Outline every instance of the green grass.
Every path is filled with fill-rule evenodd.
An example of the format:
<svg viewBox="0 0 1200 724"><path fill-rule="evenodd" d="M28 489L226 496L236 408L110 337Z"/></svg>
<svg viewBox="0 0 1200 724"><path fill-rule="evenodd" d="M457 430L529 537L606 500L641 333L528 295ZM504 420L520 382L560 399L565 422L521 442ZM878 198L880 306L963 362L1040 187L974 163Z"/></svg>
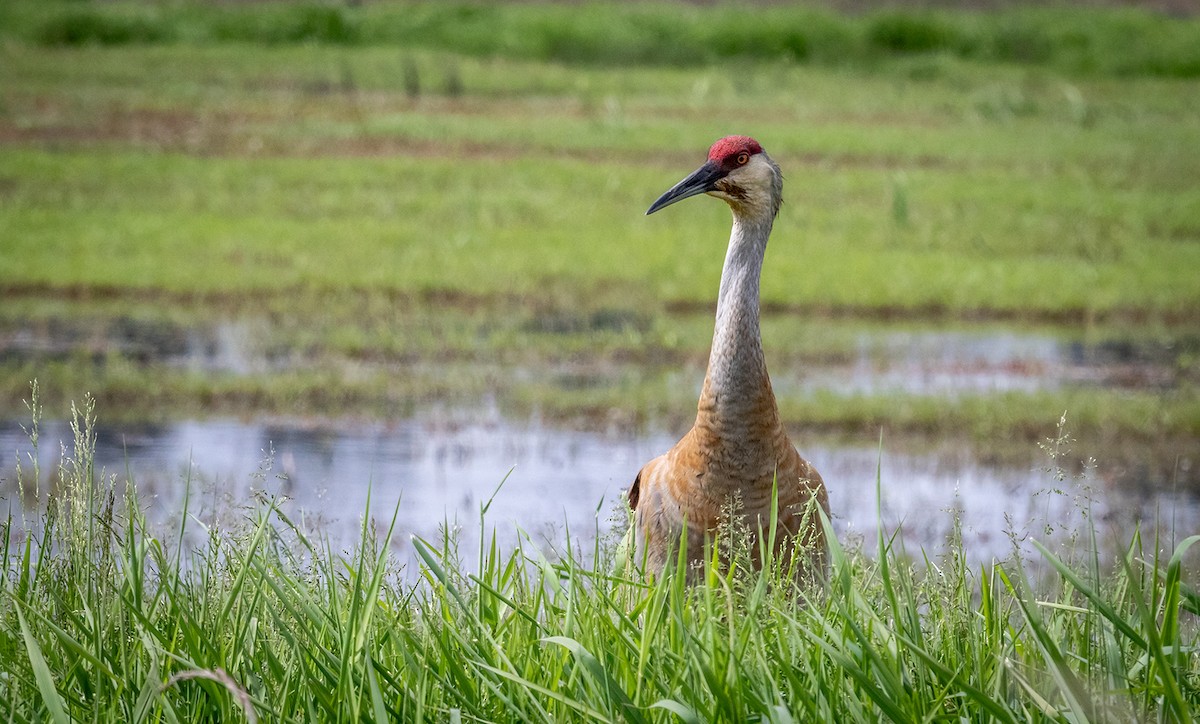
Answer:
<svg viewBox="0 0 1200 724"><path fill-rule="evenodd" d="M1191 720L1200 701L1199 597L1187 577L1187 552L1199 539L1144 542L1134 533L1128 550L1109 563L1085 552L1094 540L1057 554L1041 548L1037 563L1048 575L1029 577L1019 556L974 569L953 539L939 560L898 549L884 536L863 552L832 545L828 588L797 590L776 572L751 573L739 562L726 574L713 567L692 587L674 574L647 580L608 542L543 555L532 541L516 551L500 551L480 508L481 550L457 551L453 541L414 541L417 561L403 571L386 542L406 532L366 522L354 551L338 554L323 539L303 532L271 501L257 503L237 522L200 529L184 510L176 531L148 529L133 481L101 477L92 467L91 405L76 417L76 443L46 513L28 520L10 516L0 530L5 558L0 617L0 714L14 722L73 719L151 721L565 720L627 721L724 720L909 721L946 718L961 721Z"/></svg>
<svg viewBox="0 0 1200 724"><path fill-rule="evenodd" d="M1200 299L1188 271L1199 263L1200 196L1190 178L1200 163L1200 132L1188 86L1128 80L1117 87L957 66L932 81L776 66L757 68L761 91L730 87L734 71L564 71L556 66L482 63L443 56L419 56L423 68L459 62L468 98L407 100L399 87L405 58L390 51L227 47L7 52L7 123L24 142L0 146L5 165L0 284L200 292L327 290L354 286L382 292L440 290L541 296L548 284L586 294L615 284L664 301L710 301L726 236L727 210L703 201L669 218L642 218L647 201L695 165L712 138L734 129L758 135L785 168L787 198L763 279L765 301L808 307L1084 315L1128 312L1193 316ZM1077 94L1084 98L1089 127L1075 120ZM354 78L351 91L336 90L342 73Z"/></svg>
<svg viewBox="0 0 1200 724"><path fill-rule="evenodd" d="M358 8L319 2L273 2L244 6L189 2L165 4L129 2L97 4L26 2L10 2L3 17L9 35L46 45L118 45L175 42L202 44L217 43L368 45L441 48L478 56L502 56L561 62L621 66L647 64L690 65L739 59L869 65L894 56L939 53L985 62L1015 62L1077 72L1195 77L1200 75L1200 21L1172 18L1144 9L1094 7L1017 7L991 12L893 8L854 15L834 12L817 4L747 8L730 2L706 8L679 2L556 4L448 2L371 3Z"/></svg>

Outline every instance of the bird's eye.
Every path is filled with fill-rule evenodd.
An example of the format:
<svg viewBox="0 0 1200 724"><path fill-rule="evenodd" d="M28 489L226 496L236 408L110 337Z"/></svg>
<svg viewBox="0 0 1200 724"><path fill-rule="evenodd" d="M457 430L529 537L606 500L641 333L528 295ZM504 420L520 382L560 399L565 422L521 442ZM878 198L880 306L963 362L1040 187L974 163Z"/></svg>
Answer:
<svg viewBox="0 0 1200 724"><path fill-rule="evenodd" d="M738 165L745 165L749 160L749 154L743 152L738 155L736 160Z"/></svg>

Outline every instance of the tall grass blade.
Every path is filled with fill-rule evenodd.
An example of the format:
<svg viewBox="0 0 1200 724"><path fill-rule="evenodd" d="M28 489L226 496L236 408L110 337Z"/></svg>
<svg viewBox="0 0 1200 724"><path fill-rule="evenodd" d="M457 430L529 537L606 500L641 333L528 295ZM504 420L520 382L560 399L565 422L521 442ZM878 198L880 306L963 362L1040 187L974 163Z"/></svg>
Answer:
<svg viewBox="0 0 1200 724"><path fill-rule="evenodd" d="M624 690L609 674L597 658L580 643L574 639L563 636L551 636L543 639L543 641L556 644L567 649L584 668L605 694L607 700L615 699L622 716L628 721L637 723L645 721L640 712L629 698Z"/></svg>
<svg viewBox="0 0 1200 724"><path fill-rule="evenodd" d="M372 716L374 721L379 722L391 721L393 718L389 713L384 703L382 692L379 683L375 663L368 654L365 664L365 669L369 685L370 700L372 705Z"/></svg>
<svg viewBox="0 0 1200 724"><path fill-rule="evenodd" d="M1163 622L1161 628L1160 639L1165 643L1174 645L1175 652L1173 656L1176 670L1180 668L1181 647L1176 645L1179 634L1179 612L1181 607L1182 585L1182 561L1190 547L1200 541L1200 535L1193 535L1181 542L1174 552L1168 563L1167 575L1164 585L1165 598L1162 605L1163 611Z"/></svg>
<svg viewBox="0 0 1200 724"><path fill-rule="evenodd" d="M165 690L181 682L189 680L205 680L217 683L229 693L240 706L249 724L256 724L258 720L255 704L250 694L230 675L222 669L198 669L180 672L174 675L161 686Z"/></svg>
<svg viewBox="0 0 1200 724"><path fill-rule="evenodd" d="M662 699L651 704L649 708L654 709L662 709L676 715L684 724L702 724L703 720L699 717L695 711L674 700L666 699Z"/></svg>
<svg viewBox="0 0 1200 724"><path fill-rule="evenodd" d="M570 708L586 716L591 721L611 723L615 721L607 717L603 712L589 706L585 703L568 697L560 692L552 690L516 674L499 669L486 664L478 663L478 667L519 685L524 689L541 694Z"/></svg>
<svg viewBox="0 0 1200 724"><path fill-rule="evenodd" d="M1060 648L1045 626L1040 616L1027 600L1025 594L1017 589L1005 571L999 569L1000 576L1022 613L1025 621L1034 634L1036 644L1042 653L1050 674L1055 681L1068 706L1065 718L1074 722L1088 722L1094 720L1095 715L1090 704L1091 700L1077 676L1069 668Z"/></svg>
<svg viewBox="0 0 1200 724"><path fill-rule="evenodd" d="M1144 637L1126 621L1104 597L1099 590L1087 583L1079 574L1074 571L1050 551L1039 541L1033 539L1032 543L1050 565L1095 606L1096 610L1118 630L1131 640L1142 651L1148 650L1148 644Z"/></svg>
<svg viewBox="0 0 1200 724"><path fill-rule="evenodd" d="M68 724L71 720L66 713L63 700L55 687L53 675L43 655L40 647L21 611L21 605L18 601L15 610L26 647L28 657L42 701L54 724Z"/></svg>
<svg viewBox="0 0 1200 724"><path fill-rule="evenodd" d="M1169 706L1177 721L1187 724L1193 721L1191 705L1185 702L1173 669L1164 649L1165 642L1160 638L1153 605L1148 605L1146 593L1133 567L1130 554L1120 558L1131 590L1131 596L1145 632L1148 645L1147 654L1151 666L1148 679L1158 678L1163 702Z"/></svg>

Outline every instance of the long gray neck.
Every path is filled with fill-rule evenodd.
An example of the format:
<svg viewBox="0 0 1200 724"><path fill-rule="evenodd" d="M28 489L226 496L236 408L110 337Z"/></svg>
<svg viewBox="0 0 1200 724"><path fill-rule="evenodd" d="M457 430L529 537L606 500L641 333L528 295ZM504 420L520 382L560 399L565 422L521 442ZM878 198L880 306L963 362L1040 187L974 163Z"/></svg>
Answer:
<svg viewBox="0 0 1200 724"><path fill-rule="evenodd" d="M767 242L773 223L773 214L760 217L736 216L723 269L717 306L715 329L704 391L700 401L700 415L716 416L712 423L733 423L753 413L776 409L763 353L759 320L760 284L761 271Z"/></svg>

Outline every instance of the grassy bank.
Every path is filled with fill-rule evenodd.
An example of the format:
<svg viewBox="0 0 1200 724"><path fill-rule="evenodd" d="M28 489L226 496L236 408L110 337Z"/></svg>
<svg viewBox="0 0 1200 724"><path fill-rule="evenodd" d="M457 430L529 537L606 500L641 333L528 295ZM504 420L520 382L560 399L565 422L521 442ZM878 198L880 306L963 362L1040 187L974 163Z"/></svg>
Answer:
<svg viewBox="0 0 1200 724"><path fill-rule="evenodd" d="M401 571L386 542L406 532L367 522L357 549L341 554L298 528L270 502L260 503L241 521L196 531L185 513L178 531L148 531L132 483L98 480L91 462L90 407L77 420L77 443L47 515L30 520L10 516L2 525L5 582L0 597L0 710L9 721L127 718L134 721L219 720L556 720L637 721L772 720L898 721L945 717L966 721L1153 720L1190 721L1200 700L1198 659L1200 599L1184 571L1195 536L1173 548L1133 537L1128 552L1112 564L1082 553L1088 546L1040 556L1049 577L1031 581L1018 557L972 570L953 541L939 562L894 549L886 538L870 544L870 555L833 545L828 590L797 590L774 574L710 572L701 585L685 587L679 575L646 580L608 543L544 554L532 543L515 553L481 545L478 565L461 565L452 542L416 542L416 570Z"/></svg>
<svg viewBox="0 0 1200 724"><path fill-rule="evenodd" d="M81 153L5 151L12 185L2 223L8 241L0 283L200 294L263 292L292 296L358 287L383 293L439 291L542 296L573 288L580 297L605 286L644 287L643 298L707 304L714 292L728 226L726 209L704 202L667 222L642 218L643 202L695 164L695 158L678 158L672 171L660 159L651 164L560 159L527 148L515 159L399 155L388 159L197 159L168 153L149 158L102 150ZM1190 270L1200 266L1200 247L1190 242L1196 198L1195 188L1080 191L1059 173L995 175L990 169L892 170L845 168L828 175L783 150L777 154L794 180L763 283L766 302L837 308L1066 313L1073 316L1133 312L1187 315L1200 307ZM492 134L496 121L486 115L465 135ZM904 224L893 218L897 194L907 197ZM416 178L426 193L407 192ZM1157 153L1169 153L1166 141L1156 140Z"/></svg>
<svg viewBox="0 0 1200 724"><path fill-rule="evenodd" d="M815 3L804 6L718 4L714 6L680 2L588 3L582 7L565 3L385 2L353 6L329 2L274 2L245 5L208 3L55 3L25 2L10 2L3 17L8 34L46 45L193 43L198 44L238 42L272 45L306 43L438 48L479 56L501 56L546 61L623 66L648 64L693 65L741 59L819 63L829 65L873 65L890 57L941 53L974 61L1022 63L1068 71L1125 75L1200 77L1200 20L1169 17L1147 9L1060 5L1052 8L1018 7L987 11L895 7L859 14L838 13Z"/></svg>
<svg viewBox="0 0 1200 724"><path fill-rule="evenodd" d="M0 109L0 195L0 290L181 296L280 298L296 303L346 290L379 294L513 295L575 306L603 293L640 304L710 304L727 236L728 212L715 202L695 201L689 213L643 218L650 199L698 164L712 139L736 130L757 135L784 168L786 202L768 257L762 286L767 304L868 314L1053 315L1076 321L1121 314L1195 320L1200 297L1189 271L1199 266L1200 197L1192 180L1200 162L1195 81L1075 79L947 60L896 61L875 72L817 70L786 64L605 70L380 48L135 46L53 49L7 44L3 52L5 102Z"/></svg>

